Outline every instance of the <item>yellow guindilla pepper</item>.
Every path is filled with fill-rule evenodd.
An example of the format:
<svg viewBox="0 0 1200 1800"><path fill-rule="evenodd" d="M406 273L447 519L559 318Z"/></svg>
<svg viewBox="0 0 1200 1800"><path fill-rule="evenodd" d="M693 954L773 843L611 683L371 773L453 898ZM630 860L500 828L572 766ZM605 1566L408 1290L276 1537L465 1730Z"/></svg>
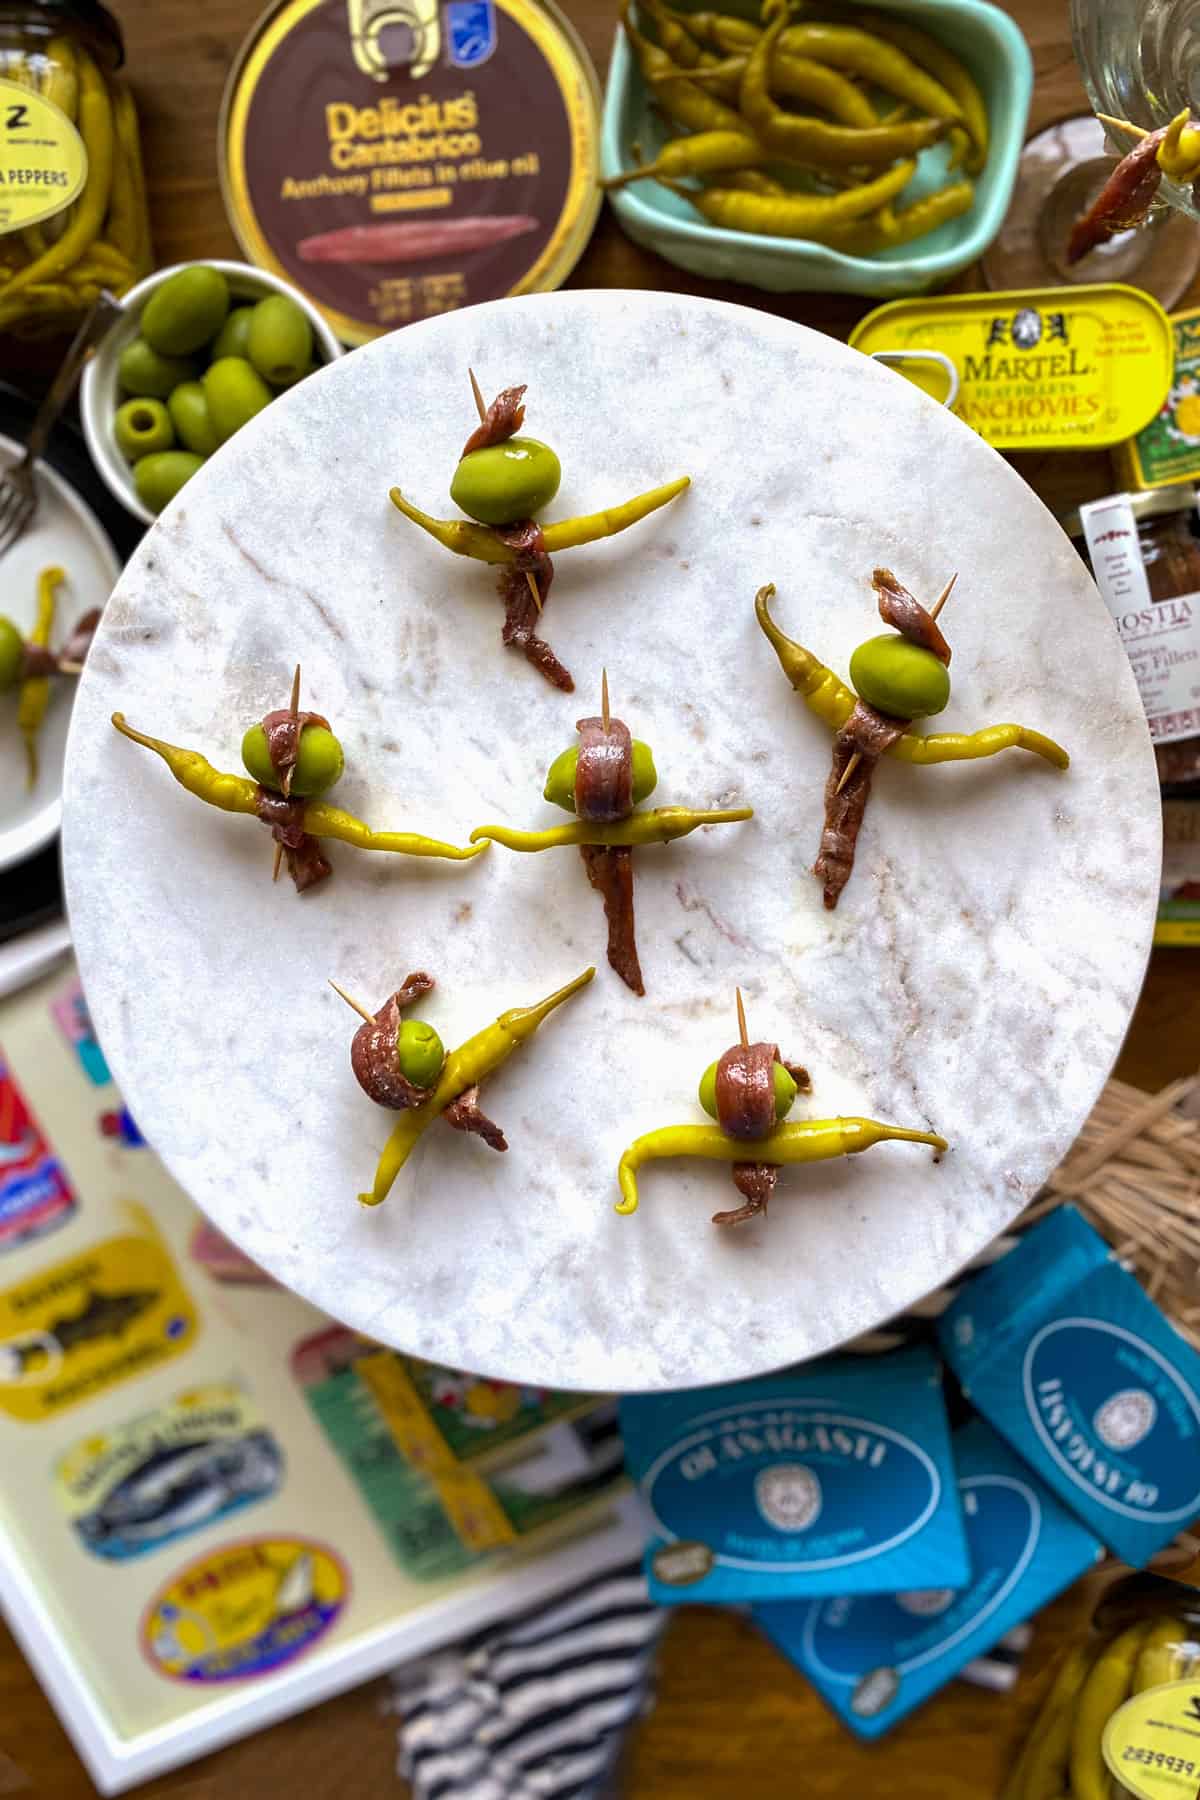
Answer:
<svg viewBox="0 0 1200 1800"><path fill-rule="evenodd" d="M600 184L610 192L644 179L660 180L698 177L722 171L756 167L771 160L777 160L745 127L737 130L724 129L701 132L669 142L662 147L653 163L641 163Z"/></svg>
<svg viewBox="0 0 1200 1800"><path fill-rule="evenodd" d="M821 107L840 123L857 128L869 128L879 123L874 108L864 93L835 69L809 57L791 55L781 51L776 54L772 69L772 92L781 97ZM696 84L714 88L728 97L738 97L748 55L734 55L689 72L689 78ZM658 82L656 77L651 87L656 91Z"/></svg>
<svg viewBox="0 0 1200 1800"><path fill-rule="evenodd" d="M1027 1740L1021 1756L1003 1791L1002 1800L1054 1800L1065 1787L1075 1700L1093 1660L1094 1650L1078 1645L1064 1657Z"/></svg>
<svg viewBox="0 0 1200 1800"><path fill-rule="evenodd" d="M730 1137L717 1126L680 1125L662 1128L639 1137L625 1151L619 1163L618 1180L623 1199L614 1206L618 1213L631 1214L639 1204L637 1172L648 1161L677 1157L692 1157L729 1163L758 1163L781 1166L819 1161L859 1153L882 1141L903 1141L925 1144L945 1152L948 1143L937 1134L904 1128L861 1117L842 1118L780 1124L765 1138L748 1141Z"/></svg>
<svg viewBox="0 0 1200 1800"><path fill-rule="evenodd" d="M149 235L149 217L137 114L132 94L124 84L119 84L115 90L114 110L117 141L130 177L135 208L136 232L130 253L137 276L145 276L154 265Z"/></svg>
<svg viewBox="0 0 1200 1800"><path fill-rule="evenodd" d="M1158 1620L1150 1627L1136 1663L1131 1690L1136 1694L1181 1678L1185 1673L1186 1658L1181 1648L1191 1640L1192 1632L1180 1618L1167 1617Z"/></svg>
<svg viewBox="0 0 1200 1800"><path fill-rule="evenodd" d="M114 126L107 88L104 78L87 52L81 49L78 63L80 84L78 125L88 157L88 177L73 218L57 242L49 246L42 255L12 276L0 291L0 301L8 301L20 290L51 279L69 269L99 234L108 208L113 166Z"/></svg>
<svg viewBox="0 0 1200 1800"><path fill-rule="evenodd" d="M1082 1687L1075 1712L1070 1749L1070 1783L1073 1800L1109 1800L1111 1789L1110 1779L1102 1751L1103 1732L1112 1715L1130 1695L1136 1663L1146 1640L1148 1628L1144 1623L1130 1628L1101 1651Z"/></svg>
<svg viewBox="0 0 1200 1800"><path fill-rule="evenodd" d="M1171 179L1183 185L1191 185L1200 173L1200 126L1191 123L1190 109L1184 108L1172 120L1156 153L1156 161L1163 172Z"/></svg>
<svg viewBox="0 0 1200 1800"><path fill-rule="evenodd" d="M743 123L736 109L690 80L665 49L650 42L630 21L628 0L622 0L619 13L624 32L645 80L654 83L655 98L665 113L679 124L701 131L725 127L736 129Z"/></svg>
<svg viewBox="0 0 1200 1800"><path fill-rule="evenodd" d="M164 760L177 782L195 796L226 812L256 815L259 788L250 778L216 770L201 753L181 748L134 730L120 712L112 714L112 723L122 735L154 751ZM465 861L479 855L486 845L464 848L413 833L375 832L361 820L321 800L310 800L304 806L303 827L311 836L331 838L365 850Z"/></svg>
<svg viewBox="0 0 1200 1800"><path fill-rule="evenodd" d="M987 727L970 734L952 733L919 734L908 730L884 753L906 762L922 765L987 758L1009 748L1020 748L1040 756L1061 770L1071 766L1068 752L1042 732L1006 722ZM769 613L768 603L775 591L773 584L766 584L756 596L756 613L762 630L774 648L783 671L809 707L834 733L844 725L858 701L854 693L814 656L780 630Z"/></svg>
<svg viewBox="0 0 1200 1800"><path fill-rule="evenodd" d="M23 681L19 690L17 704L17 724L24 742L27 762L27 785L31 791L36 784L38 772L37 736L47 712L50 695L50 682L47 676L34 676ZM39 574L35 623L28 639L31 644L44 648L49 646L55 616L57 588L65 579L65 573L61 567L50 566Z"/></svg>
<svg viewBox="0 0 1200 1800"><path fill-rule="evenodd" d="M748 57L740 91L740 105L744 121L770 150L817 167L854 167L892 162L898 157L911 157L944 136L950 121L940 118L926 118L857 129L791 114L778 104L771 93L771 61L787 24L784 13L760 36Z"/></svg>
<svg viewBox="0 0 1200 1800"><path fill-rule="evenodd" d="M985 163L989 144L989 123L982 94L975 80L960 60L939 41L919 28L891 14L870 13L861 22L873 35L895 45L916 63L928 70L953 96L959 107L962 121L973 147L966 165L970 173L979 173Z"/></svg>
<svg viewBox="0 0 1200 1800"><path fill-rule="evenodd" d="M363 1205L372 1206L383 1201L423 1132L455 1099L503 1065L520 1045L530 1037L554 1010L592 981L596 970L589 966L576 978L534 1006L511 1009L446 1056L440 1076L429 1098L419 1106L400 1113L379 1161L372 1192L358 1195Z"/></svg>
<svg viewBox="0 0 1200 1800"><path fill-rule="evenodd" d="M498 825L484 825L471 832L471 843L494 841L511 850L522 852L532 852L567 846L631 847L673 841L703 826L745 821L753 817L753 809L748 807L714 810L697 810L679 806L665 806L646 812L633 812L625 819L609 824L597 824L579 820L537 831L525 831Z"/></svg>
<svg viewBox="0 0 1200 1800"><path fill-rule="evenodd" d="M895 245L909 242L932 232L948 221L968 211L974 202L975 190L970 182L961 181L949 185L898 211L886 204L875 217L832 225L813 234L820 241L851 254L868 255Z"/></svg>
<svg viewBox="0 0 1200 1800"><path fill-rule="evenodd" d="M77 118L79 99L79 74L73 43L69 37L57 36L50 40L46 52L49 62L44 81L43 91L46 97L61 109L73 123Z"/></svg>
<svg viewBox="0 0 1200 1800"><path fill-rule="evenodd" d="M831 195L791 193L776 196L730 191L716 187L699 192L674 188L711 222L719 227L768 236L799 238L816 236L824 229L861 218L887 203L905 187L915 172L916 164L911 160L902 162L875 179Z"/></svg>
<svg viewBox="0 0 1200 1800"><path fill-rule="evenodd" d="M553 554L619 533L670 502L690 485L690 477L683 476L612 508L589 515L583 515L543 526L543 539L546 552ZM391 488L389 497L399 511L454 553L497 565L515 561L515 552L489 528L466 520L439 520L427 515L407 500L398 488Z"/></svg>

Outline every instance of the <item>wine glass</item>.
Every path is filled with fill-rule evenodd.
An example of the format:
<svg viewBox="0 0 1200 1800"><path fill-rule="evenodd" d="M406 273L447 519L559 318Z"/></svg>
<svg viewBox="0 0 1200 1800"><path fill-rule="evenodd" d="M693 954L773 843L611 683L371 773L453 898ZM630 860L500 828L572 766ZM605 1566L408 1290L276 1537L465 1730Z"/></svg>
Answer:
<svg viewBox="0 0 1200 1800"><path fill-rule="evenodd" d="M1066 242L1075 219L1091 205L1118 161L1137 139L1094 117L1068 118L1031 139L1023 151L1013 205L1001 231L984 260L984 277L993 288L1114 280L1133 282L1170 307L1181 297L1200 267L1200 217L1191 190L1163 178L1152 214L1143 227L1118 233L1073 265L1066 262ZM1071 24L1077 60L1095 112L1151 130L1167 124L1184 107L1200 111L1200 0L1071 0Z"/></svg>

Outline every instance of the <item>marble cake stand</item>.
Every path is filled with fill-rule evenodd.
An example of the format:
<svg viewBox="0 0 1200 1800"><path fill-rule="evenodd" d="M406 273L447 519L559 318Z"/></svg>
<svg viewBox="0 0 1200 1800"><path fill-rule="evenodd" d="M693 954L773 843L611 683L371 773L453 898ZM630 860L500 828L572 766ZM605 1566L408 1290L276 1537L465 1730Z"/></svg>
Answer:
<svg viewBox="0 0 1200 1800"><path fill-rule="evenodd" d="M138 1122L180 1183L247 1254L326 1311L407 1352L500 1376L586 1389L655 1389L750 1375L828 1350L905 1306L962 1265L1013 1218L1073 1140L1109 1071L1137 997L1152 929L1160 854L1156 774L1137 694L1111 622L1068 540L1019 478L971 432L898 377L821 335L758 312L669 294L581 292L505 301L410 326L338 362L271 406L216 455L148 535L112 597L75 705L65 785L65 876L78 956L100 1039ZM366 819L465 841L476 823L551 824L543 772L610 677L614 710L655 747L661 803L754 804L755 821L637 853L637 911L647 998L634 999L605 965L602 910L574 851L428 864L334 848L335 877L308 897L271 882L267 831L187 797L158 760L113 733L110 712L235 769L244 725L284 702L299 659L306 703L330 716L348 752L337 800ZM831 738L791 692L752 616L755 588L773 579L780 624L844 673L853 645L879 628L868 577L880 562L928 598L960 571L945 624L955 652L948 729L1012 719L1052 732L1074 756L1067 775L1018 752L979 764L879 771L851 886L830 915L811 876ZM473 418L468 365L488 392L527 381L528 430L559 449L565 477L551 516L590 511L688 471L690 493L623 537L562 554L544 631L578 682L564 697L501 645L491 571L447 554L391 508L390 485L445 517L449 476ZM636 1216L614 1214L616 1161L631 1137L659 1123L700 1121L695 1082L734 1036L734 984L744 988L752 1029L813 1071L812 1117L856 1112L942 1131L953 1147L940 1164L910 1145L784 1173L768 1221L723 1233L708 1218L734 1194L724 1167L676 1162L647 1170ZM428 1133L382 1208L359 1208L391 1121L356 1088L347 1057L355 1021L325 983L330 976L377 1006L410 967L439 979L426 1013L452 1044L506 1008L541 996L593 961L598 977L487 1085L485 1106L510 1135L506 1157L440 1126Z"/></svg>

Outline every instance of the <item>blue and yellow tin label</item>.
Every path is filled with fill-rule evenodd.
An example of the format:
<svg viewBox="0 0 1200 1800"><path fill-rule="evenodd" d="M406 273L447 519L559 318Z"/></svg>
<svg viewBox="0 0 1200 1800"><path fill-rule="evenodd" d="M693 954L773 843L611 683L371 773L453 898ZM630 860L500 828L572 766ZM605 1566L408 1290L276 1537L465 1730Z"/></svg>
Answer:
<svg viewBox="0 0 1200 1800"><path fill-rule="evenodd" d="M235 1383L211 1383L181 1392L155 1410L92 1434L72 1446L54 1467L55 1494L81 1545L92 1554L110 1561L128 1561L208 1526L276 1493L282 1480L285 1455L246 1391Z"/></svg>
<svg viewBox="0 0 1200 1800"><path fill-rule="evenodd" d="M306 1538L263 1536L221 1546L189 1564L159 1591L143 1618L140 1643L151 1665L165 1677L189 1683L212 1684L267 1675L296 1660L328 1632L348 1603L350 1583L347 1567L331 1549Z"/></svg>
<svg viewBox="0 0 1200 1800"><path fill-rule="evenodd" d="M89 1400L126 1379L143 1374L189 1349L199 1330L199 1317L166 1248L147 1215L135 1208L142 1229L106 1239L71 1258L47 1268L0 1292L0 1412L22 1422L35 1423Z"/></svg>

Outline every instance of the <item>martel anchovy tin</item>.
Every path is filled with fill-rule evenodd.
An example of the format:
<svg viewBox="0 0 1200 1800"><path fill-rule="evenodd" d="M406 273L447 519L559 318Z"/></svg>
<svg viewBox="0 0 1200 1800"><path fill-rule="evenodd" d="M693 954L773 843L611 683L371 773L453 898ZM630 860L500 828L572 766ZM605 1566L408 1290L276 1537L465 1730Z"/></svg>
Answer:
<svg viewBox="0 0 1200 1800"><path fill-rule="evenodd" d="M225 90L220 127L221 176L227 211L245 255L301 288L348 344L359 344L401 324L502 296L553 289L564 281L590 237L601 202L598 180L599 90L594 70L571 26L547 0L284 0L260 20L241 51Z"/></svg>

